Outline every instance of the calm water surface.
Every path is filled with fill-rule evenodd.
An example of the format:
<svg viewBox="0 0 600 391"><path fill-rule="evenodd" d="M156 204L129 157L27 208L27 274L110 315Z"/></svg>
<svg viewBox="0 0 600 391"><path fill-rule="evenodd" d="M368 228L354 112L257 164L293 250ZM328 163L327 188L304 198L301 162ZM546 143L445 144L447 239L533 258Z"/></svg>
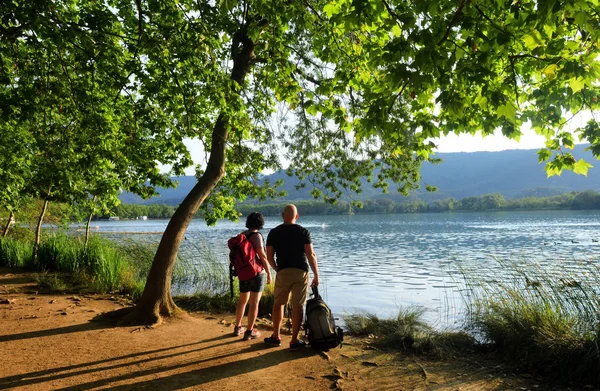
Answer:
<svg viewBox="0 0 600 391"><path fill-rule="evenodd" d="M365 215L353 216L301 216L298 222L310 230L321 269L322 294L337 315L361 311L375 313L381 316L394 316L399 307L410 305L426 307L428 320L447 326L456 320L462 307L461 288L461 270L474 270L494 278L501 278L504 272L495 259L508 260L521 263L526 267L528 263L540 264L544 267L575 268L583 262L595 262L600 245L595 239L600 239L600 211L547 211L541 212L497 212L475 213ZM202 220L194 220L188 229L183 247L192 243L209 246L222 262L227 262L227 239L243 229L243 223L220 222L214 227L207 227ZM113 232L112 236L125 236L124 232L162 232L167 224L166 220L144 221L96 222L98 232ZM268 217L263 232L266 238L269 230L281 222L278 218ZM159 241L161 235L144 235L145 240ZM197 263L206 261L198 257Z"/></svg>

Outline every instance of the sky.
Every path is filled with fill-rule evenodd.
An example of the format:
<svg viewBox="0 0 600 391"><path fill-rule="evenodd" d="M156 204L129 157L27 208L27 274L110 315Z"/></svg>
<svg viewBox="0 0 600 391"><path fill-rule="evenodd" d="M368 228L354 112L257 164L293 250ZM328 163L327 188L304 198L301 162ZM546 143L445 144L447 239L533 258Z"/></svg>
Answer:
<svg viewBox="0 0 600 391"><path fill-rule="evenodd" d="M438 140L434 141L438 146L437 152L443 153L456 152L496 151L515 149L538 149L544 147L544 138L530 131L525 131L519 142L508 139L502 135L500 131L492 136L483 137L479 134L474 136L469 134L463 134L459 135L451 134ZM185 143L192 155L193 160L197 164L203 163L204 156L201 141L187 139ZM186 175L195 175L195 171L194 167L189 167L186 171Z"/></svg>
<svg viewBox="0 0 600 391"><path fill-rule="evenodd" d="M538 135L530 129L529 124L524 124L521 129L523 135L519 141L511 140L503 136L498 129L493 136L483 137L479 134L474 136L466 134L457 135L451 134L437 141L438 148L438 152L465 152L488 151L499 151L513 149L539 149L544 147L545 141L544 137ZM576 129L585 126L585 124L591 117L590 113L577 113L567 123L564 130L572 133ZM579 143L577 135L574 142Z"/></svg>
<svg viewBox="0 0 600 391"><path fill-rule="evenodd" d="M502 135L501 131L496 131L494 135L483 137L478 132L476 135L464 134L458 135L452 134L433 141L438 145L437 152L441 153L460 152L497 151L516 149L539 149L544 147L545 141L543 137L536 134L526 124L521 129L523 134L519 141L509 139ZM186 140L185 143L190 151L193 159L196 164L202 163L204 158L202 144L197 140ZM580 115L570 121L565 130L573 130L578 127L583 125L588 119L588 115ZM186 175L195 175L195 170L193 166L186 170Z"/></svg>
<svg viewBox="0 0 600 391"><path fill-rule="evenodd" d="M438 145L437 152L465 152L488 151L499 151L513 149L538 149L543 147L545 141L543 137L535 134L533 131L525 131L519 141L509 139L503 136L499 130L492 136L483 137L479 134L475 135L465 134L458 135L450 134L434 142Z"/></svg>
<svg viewBox="0 0 600 391"><path fill-rule="evenodd" d="M479 131L476 135L464 134L458 135L452 134L433 141L438 147L436 151L440 153L463 152L498 151L516 149L533 149L537 150L545 146L545 141L544 137L538 135L531 129L529 124L525 123L521 128L522 135L519 141L509 139L502 135L501 131L497 130L493 135L482 137ZM579 112L573 116L565 115L569 119L563 129L572 133L576 129L584 126L592 117L589 112ZM197 140L184 140L191 154L195 164L203 164L205 157L203 151L202 144ZM186 171L186 175L195 175L195 167L189 167ZM164 172L168 171L168 167L163 167ZM577 135L574 142L579 143ZM277 126L276 122L273 126Z"/></svg>

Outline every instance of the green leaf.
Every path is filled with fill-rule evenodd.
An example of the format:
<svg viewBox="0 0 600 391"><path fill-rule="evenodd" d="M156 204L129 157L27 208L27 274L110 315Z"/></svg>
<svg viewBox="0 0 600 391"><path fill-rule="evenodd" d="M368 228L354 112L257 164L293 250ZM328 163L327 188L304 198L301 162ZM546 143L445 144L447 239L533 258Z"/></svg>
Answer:
<svg viewBox="0 0 600 391"><path fill-rule="evenodd" d="M585 86L585 80L581 77L574 77L570 79L569 80L569 85L573 92L574 93L576 93L582 90Z"/></svg>
<svg viewBox="0 0 600 391"><path fill-rule="evenodd" d="M540 163L546 161L551 157L552 153L549 149L542 148L537 152L538 156L538 160Z"/></svg>
<svg viewBox="0 0 600 391"><path fill-rule="evenodd" d="M479 105L480 108L484 109L488 107L488 100L486 96L480 95L474 100L474 103L478 105Z"/></svg>
<svg viewBox="0 0 600 391"><path fill-rule="evenodd" d="M543 27L544 32L548 37L552 37L553 34L556 30L556 25L554 24L545 24Z"/></svg>
<svg viewBox="0 0 600 391"><path fill-rule="evenodd" d="M552 78L557 75L556 74L558 67L556 64L551 64L544 68L543 73L546 77Z"/></svg>
<svg viewBox="0 0 600 391"><path fill-rule="evenodd" d="M545 41L539 32L539 31L535 30L528 34L527 34L522 37L522 41L526 48L530 50L533 50L540 46L544 45Z"/></svg>
<svg viewBox="0 0 600 391"><path fill-rule="evenodd" d="M339 13L340 9L340 5L335 3L336 2L330 2L323 7L323 11L327 16L331 18L334 15Z"/></svg>
<svg viewBox="0 0 600 391"><path fill-rule="evenodd" d="M587 175L589 168L593 168L593 166L582 159L578 160L573 166L573 172L576 174L587 176Z"/></svg>
<svg viewBox="0 0 600 391"><path fill-rule="evenodd" d="M400 37L402 33L402 31L399 25L395 23L392 29L392 36L395 37Z"/></svg>
<svg viewBox="0 0 600 391"><path fill-rule="evenodd" d="M233 10L237 4L237 0L219 0L219 6L222 11L229 12Z"/></svg>
<svg viewBox="0 0 600 391"><path fill-rule="evenodd" d="M499 116L503 116L507 119L514 124L517 122L517 107L511 101L507 101L506 103L498 107L497 112Z"/></svg>
<svg viewBox="0 0 600 391"><path fill-rule="evenodd" d="M588 18L588 17L587 13L583 11L580 11L576 13L574 18L576 23L580 26L583 27L587 24Z"/></svg>

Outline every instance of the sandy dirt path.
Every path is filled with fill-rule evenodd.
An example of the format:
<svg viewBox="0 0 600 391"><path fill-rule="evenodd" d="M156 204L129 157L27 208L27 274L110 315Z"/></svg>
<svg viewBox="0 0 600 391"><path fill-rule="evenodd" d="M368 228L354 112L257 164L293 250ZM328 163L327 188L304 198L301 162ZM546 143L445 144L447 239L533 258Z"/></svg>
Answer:
<svg viewBox="0 0 600 391"><path fill-rule="evenodd" d="M283 339L282 347L275 348L264 345L262 339L247 341L231 336L231 316L196 313L167 322L156 328L120 327L102 320L101 314L129 305L119 297L88 295L46 295L39 292L29 273L11 269L0 269L0 389L39 390L127 390L131 389L174 390L187 389L210 390L325 390L329 389L362 390L505 390L549 389L539 385L534 378L512 375L499 366L477 358L447 362L432 361L364 348L362 341L350 339L343 348L321 354L309 348L298 351L288 351L289 336ZM268 330L262 330L263 336L268 335Z"/></svg>

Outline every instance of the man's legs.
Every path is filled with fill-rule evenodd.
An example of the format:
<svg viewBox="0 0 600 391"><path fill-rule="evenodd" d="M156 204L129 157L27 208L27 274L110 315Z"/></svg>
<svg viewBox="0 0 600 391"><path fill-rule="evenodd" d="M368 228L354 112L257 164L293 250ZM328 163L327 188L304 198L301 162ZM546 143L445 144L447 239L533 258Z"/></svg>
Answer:
<svg viewBox="0 0 600 391"><path fill-rule="evenodd" d="M272 337L275 338L280 338L280 330L283 318L284 308L285 304L283 305L282 305L275 303L273 307L272 314L273 328L273 332Z"/></svg>
<svg viewBox="0 0 600 391"><path fill-rule="evenodd" d="M297 341L298 339L298 335L302 324L304 312L303 310L304 310L303 306L295 305L292 308L292 341Z"/></svg>
<svg viewBox="0 0 600 391"><path fill-rule="evenodd" d="M295 280L292 286L291 293L292 291L292 343L298 341L298 335L302 325L304 313L304 307L307 298L308 278L308 273L302 270L296 269L295 274Z"/></svg>
<svg viewBox="0 0 600 391"><path fill-rule="evenodd" d="M272 343L271 339L278 340L280 339L280 332L284 311L284 306L287 304L293 281L289 279L290 272L289 268L278 272L275 280L274 293L274 303L272 311L273 333L271 337L265 339L265 342Z"/></svg>

